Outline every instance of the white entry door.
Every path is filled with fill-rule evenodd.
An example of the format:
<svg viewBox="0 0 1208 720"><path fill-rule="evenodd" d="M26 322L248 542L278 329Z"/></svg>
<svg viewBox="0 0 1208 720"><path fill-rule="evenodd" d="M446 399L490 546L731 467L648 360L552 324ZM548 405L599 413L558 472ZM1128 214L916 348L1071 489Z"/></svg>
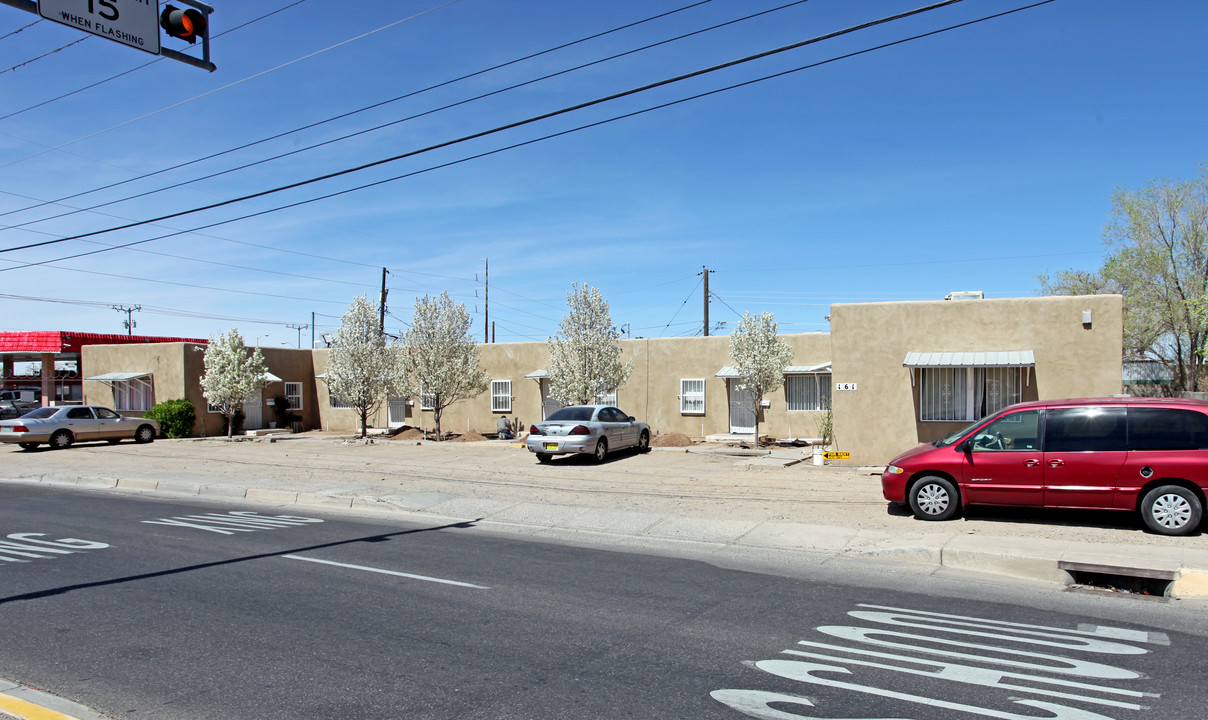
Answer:
<svg viewBox="0 0 1208 720"><path fill-rule="evenodd" d="M406 397L390 397L388 400L388 428L395 428L405 426L406 404Z"/></svg>
<svg viewBox="0 0 1208 720"><path fill-rule="evenodd" d="M262 391L258 391L243 404L243 411L245 416L244 423L244 430L250 430L259 429L263 427L263 421L262 414L263 402Z"/></svg>
<svg viewBox="0 0 1208 720"><path fill-rule="evenodd" d="M737 380L727 380L729 387L729 406L730 434L754 434L756 425L755 404L755 396L751 391L740 388Z"/></svg>

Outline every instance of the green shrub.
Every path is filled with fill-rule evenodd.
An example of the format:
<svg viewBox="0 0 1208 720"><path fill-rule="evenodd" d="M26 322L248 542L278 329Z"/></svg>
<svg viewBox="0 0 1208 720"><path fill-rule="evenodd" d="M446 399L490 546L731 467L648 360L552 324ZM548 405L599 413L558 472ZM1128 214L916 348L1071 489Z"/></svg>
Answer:
<svg viewBox="0 0 1208 720"><path fill-rule="evenodd" d="M159 423L164 434L170 438L184 438L192 435L196 417L195 409L193 403L186 399L173 399L157 404L144 413L144 417L155 420Z"/></svg>

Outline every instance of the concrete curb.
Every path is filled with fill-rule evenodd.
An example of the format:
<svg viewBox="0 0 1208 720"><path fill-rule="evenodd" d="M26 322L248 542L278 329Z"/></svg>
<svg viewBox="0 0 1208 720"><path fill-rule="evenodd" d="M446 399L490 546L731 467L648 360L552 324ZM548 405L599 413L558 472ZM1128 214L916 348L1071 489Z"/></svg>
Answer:
<svg viewBox="0 0 1208 720"><path fill-rule="evenodd" d="M109 720L89 707L0 677L0 715L11 716L20 720Z"/></svg>

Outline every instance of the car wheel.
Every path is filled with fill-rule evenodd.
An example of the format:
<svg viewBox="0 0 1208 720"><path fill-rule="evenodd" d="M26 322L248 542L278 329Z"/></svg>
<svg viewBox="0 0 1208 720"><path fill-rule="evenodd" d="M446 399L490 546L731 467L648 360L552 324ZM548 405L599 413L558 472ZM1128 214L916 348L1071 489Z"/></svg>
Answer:
<svg viewBox="0 0 1208 720"><path fill-rule="evenodd" d="M24 450L32 450L36 448L39 443L33 442L22 442L18 445Z"/></svg>
<svg viewBox="0 0 1208 720"><path fill-rule="evenodd" d="M650 451L650 438L648 432L643 431L639 437L637 448L639 453L645 453Z"/></svg>
<svg viewBox="0 0 1208 720"><path fill-rule="evenodd" d="M49 444L52 449L65 449L71 446L74 440L72 434L66 430L60 430L52 434L49 440Z"/></svg>
<svg viewBox="0 0 1208 720"><path fill-rule="evenodd" d="M608 449L607 442L605 439L601 438L597 443L595 448L594 455L595 462L600 463L604 461L607 455Z"/></svg>
<svg viewBox="0 0 1208 720"><path fill-rule="evenodd" d="M135 442L140 443L151 443L155 438L155 429L148 425L143 425L137 429L134 436Z"/></svg>
<svg viewBox="0 0 1208 720"><path fill-rule="evenodd" d="M959 493L951 481L940 477L930 476L921 479L912 485L908 497L910 508L917 519L932 521L947 520L955 516L959 509Z"/></svg>
<svg viewBox="0 0 1208 720"><path fill-rule="evenodd" d="M1175 485L1168 485L1155 488L1146 493L1141 502L1141 513L1146 526L1155 533L1176 536L1189 534L1195 531L1199 525L1202 517L1202 505L1197 495L1187 488Z"/></svg>
<svg viewBox="0 0 1208 720"><path fill-rule="evenodd" d="M536 453L537 460L541 463L547 463L551 461L552 457L549 453Z"/></svg>

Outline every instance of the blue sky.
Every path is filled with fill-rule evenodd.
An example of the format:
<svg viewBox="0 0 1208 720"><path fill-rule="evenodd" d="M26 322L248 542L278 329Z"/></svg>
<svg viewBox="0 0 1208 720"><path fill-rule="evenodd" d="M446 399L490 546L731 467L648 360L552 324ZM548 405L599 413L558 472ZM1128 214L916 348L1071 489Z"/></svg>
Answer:
<svg viewBox="0 0 1208 720"><path fill-rule="evenodd" d="M490 316L497 341L543 340L556 332L572 282L596 285L610 302L613 320L636 338L700 334L702 322L701 268L710 268L712 334L726 334L744 311L774 313L782 332L826 331L830 303L937 299L954 290L983 290L989 298L1034 295L1045 270L1099 267L1114 188L1136 188L1155 178L1191 178L1208 158L1207 97L1198 78L1208 66L1208 4L1197 0L1059 0L1014 14L609 122L624 115L1024 6L1025 0L972 0L337 178L156 223L28 249L14 248L187 211L422 149L926 5L898 0L813 0L606 62L602 59L787 4L790 0L614 0L605 4L549 0L215 1L211 27L214 74L93 36L0 5L0 239L0 329L123 332L124 315L110 306L139 306L136 334L206 337L236 326L250 344L309 345L312 330L332 333L355 295L378 296L382 267L388 268L387 332L404 330L416 297L446 290L473 313L475 337L483 338L484 261L490 264ZM663 13L667 16L458 81L449 81ZM401 99L297 132L290 131L406 95ZM162 236L135 246L72 259L62 258ZM505 88L589 63L596 64L511 90ZM141 178L219 152L220 156Z"/></svg>

